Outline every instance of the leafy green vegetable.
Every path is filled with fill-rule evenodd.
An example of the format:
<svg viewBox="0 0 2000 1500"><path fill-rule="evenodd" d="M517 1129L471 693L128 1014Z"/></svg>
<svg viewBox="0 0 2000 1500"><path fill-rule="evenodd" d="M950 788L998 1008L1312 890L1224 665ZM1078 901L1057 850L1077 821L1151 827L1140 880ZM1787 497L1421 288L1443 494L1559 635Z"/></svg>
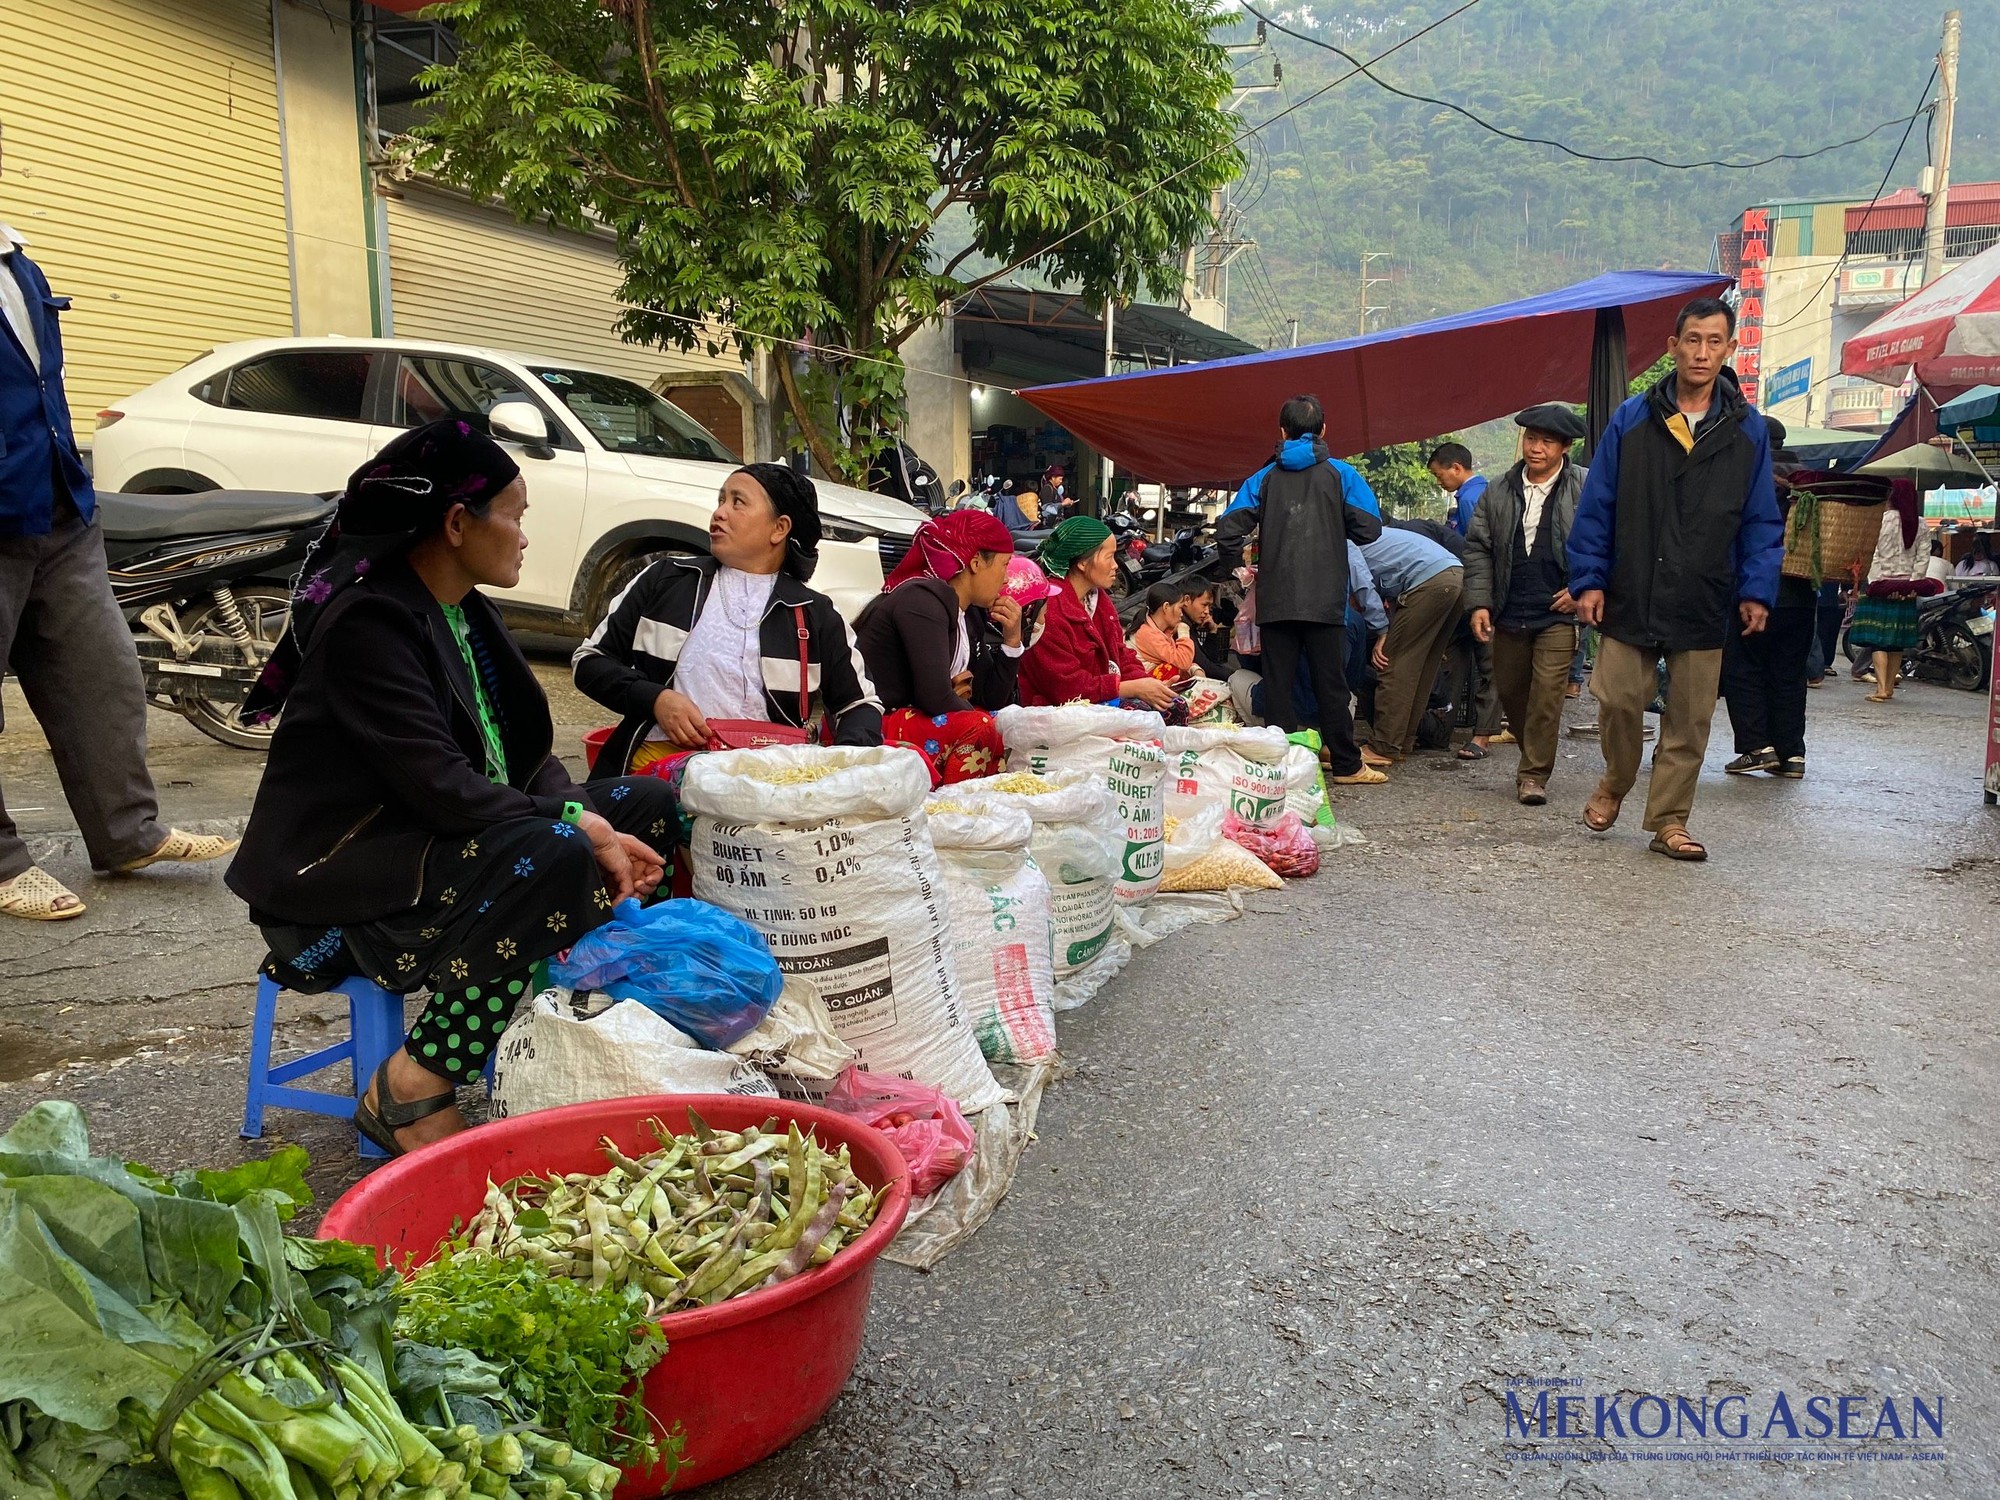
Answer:
<svg viewBox="0 0 2000 1500"><path fill-rule="evenodd" d="M678 1455L679 1436L656 1437L641 1401L638 1383L665 1352L665 1341L638 1288L597 1289L520 1260L500 1260L477 1252L449 1251L407 1277L396 1328L402 1339L465 1350L504 1369L511 1397L559 1426L577 1451L620 1464L656 1463Z"/></svg>

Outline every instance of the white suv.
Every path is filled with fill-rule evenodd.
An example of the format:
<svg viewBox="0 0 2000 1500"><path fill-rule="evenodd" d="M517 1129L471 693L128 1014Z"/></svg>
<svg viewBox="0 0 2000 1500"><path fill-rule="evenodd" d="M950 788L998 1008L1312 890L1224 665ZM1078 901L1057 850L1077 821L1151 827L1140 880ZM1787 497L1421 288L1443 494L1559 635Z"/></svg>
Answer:
<svg viewBox="0 0 2000 1500"><path fill-rule="evenodd" d="M264 340L224 345L99 415L93 454L96 481L104 489L153 494L232 489L337 491L361 463L403 429L455 415L500 439L517 457L530 483L529 546L520 585L499 595L517 626L571 633L592 626L625 583L662 552L706 551L707 529L721 482L738 461L725 445L674 406L631 380L564 361L420 341L327 338ZM880 590L885 570L906 551L923 514L907 504L846 486L819 482L824 543L813 583L851 617Z"/></svg>

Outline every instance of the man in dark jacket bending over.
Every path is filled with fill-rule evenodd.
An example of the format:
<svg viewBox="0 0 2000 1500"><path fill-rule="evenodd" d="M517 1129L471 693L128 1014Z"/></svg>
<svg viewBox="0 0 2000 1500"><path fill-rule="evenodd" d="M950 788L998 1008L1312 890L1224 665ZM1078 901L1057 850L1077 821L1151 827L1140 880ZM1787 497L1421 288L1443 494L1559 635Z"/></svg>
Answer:
<svg viewBox="0 0 2000 1500"><path fill-rule="evenodd" d="M1668 346L1675 372L1620 406L1594 455L1568 540L1569 578L1580 623L1599 625L1603 640L1590 688L1598 701L1606 772L1583 812L1587 825L1600 832L1611 827L1639 771L1644 710L1655 689L1655 664L1664 656L1669 681L1644 820L1654 851L1682 860L1705 860L1707 850L1687 834L1686 824L1708 739L1727 632L1762 632L1776 598L1784 527L1775 497L1770 446L1763 417L1747 404L1728 362L1736 348L1733 310L1717 299L1701 298L1683 308Z"/></svg>
<svg viewBox="0 0 2000 1500"><path fill-rule="evenodd" d="M1308 666L1332 778L1343 784L1381 783L1388 777L1364 763L1354 737L1350 693L1345 674L1345 614L1349 591L1346 541L1367 544L1381 536L1378 505L1364 478L1353 468L1330 458L1323 440L1324 412L1317 397L1301 394L1284 403L1279 418L1283 437L1274 462L1248 479L1223 515L1217 534L1221 555L1233 567L1252 529L1259 532L1255 613L1261 636L1268 721L1291 733L1301 729L1294 703L1294 686L1301 654Z"/></svg>

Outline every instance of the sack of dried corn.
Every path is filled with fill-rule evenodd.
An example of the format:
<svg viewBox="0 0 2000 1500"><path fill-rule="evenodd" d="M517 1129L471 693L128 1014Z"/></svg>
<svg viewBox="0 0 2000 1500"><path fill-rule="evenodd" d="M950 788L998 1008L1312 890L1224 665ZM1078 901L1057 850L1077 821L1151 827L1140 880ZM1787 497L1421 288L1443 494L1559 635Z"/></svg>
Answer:
<svg viewBox="0 0 2000 1500"><path fill-rule="evenodd" d="M1234 888L1263 889L1281 888L1284 881L1253 855L1225 837L1223 829L1230 810L1221 798L1211 795L1183 797L1177 795L1169 799L1162 893L1221 892Z"/></svg>
<svg viewBox="0 0 2000 1500"><path fill-rule="evenodd" d="M1111 795L1126 836L1115 893L1119 904L1141 904L1158 889L1162 865L1162 826L1167 757L1161 745L1166 726L1159 714L1090 704L1076 704L1059 707L1006 707L994 716L1008 750L1008 770L1043 775L1061 771L1084 772L1101 778Z"/></svg>
<svg viewBox="0 0 2000 1500"><path fill-rule="evenodd" d="M1054 1009L1061 1012L1084 1004L1129 961L1132 948L1117 928L1115 888L1126 845L1125 828L1102 781L1084 772L1058 771L1045 776L1021 772L958 783L940 790L938 801L968 806L989 802L1024 811L1032 822L1030 856L1050 887L1055 985Z"/></svg>
<svg viewBox="0 0 2000 1500"><path fill-rule="evenodd" d="M931 786L927 765L914 751L897 748L782 746L699 755L689 762L682 788L683 805L696 818L691 853L695 896L738 916L764 934L781 969L813 979L841 1040L857 1051L867 1071L909 1077L948 1092L970 1113L1006 1098L983 1057L959 994L942 876L922 806Z"/></svg>

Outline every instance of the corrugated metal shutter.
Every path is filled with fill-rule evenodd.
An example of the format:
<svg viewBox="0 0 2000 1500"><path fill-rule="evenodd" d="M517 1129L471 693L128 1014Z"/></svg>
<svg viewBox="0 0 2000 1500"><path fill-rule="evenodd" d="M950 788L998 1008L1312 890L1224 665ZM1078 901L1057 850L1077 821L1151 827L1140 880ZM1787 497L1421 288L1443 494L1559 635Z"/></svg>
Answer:
<svg viewBox="0 0 2000 1500"><path fill-rule="evenodd" d="M714 360L624 343L614 331L620 308L616 294L622 278L611 242L520 223L504 212L415 185L404 185L388 205L392 311L395 336L482 345L516 353L571 360L647 383L666 371L681 369L742 369L737 359Z"/></svg>
<svg viewBox="0 0 2000 1500"><path fill-rule="evenodd" d="M0 187L0 212L26 239L57 292L76 299L64 325L70 399L81 437L88 438L97 410L157 380L218 343L291 333L292 311L269 0L7 0L0 28L0 106L5 116L5 182Z"/></svg>

